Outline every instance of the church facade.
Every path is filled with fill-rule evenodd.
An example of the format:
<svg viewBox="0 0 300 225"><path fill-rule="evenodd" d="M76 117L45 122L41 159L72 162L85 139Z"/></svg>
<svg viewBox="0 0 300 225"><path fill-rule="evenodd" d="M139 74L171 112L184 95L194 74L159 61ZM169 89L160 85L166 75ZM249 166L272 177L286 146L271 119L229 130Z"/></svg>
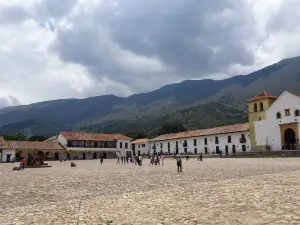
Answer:
<svg viewBox="0 0 300 225"><path fill-rule="evenodd" d="M257 151L272 150L270 151L289 150L294 150L299 149L299 135L300 127L299 123L300 117L300 95L291 93L285 90L278 98L264 90L253 98L248 100L249 106L249 119L251 142L252 149Z"/></svg>

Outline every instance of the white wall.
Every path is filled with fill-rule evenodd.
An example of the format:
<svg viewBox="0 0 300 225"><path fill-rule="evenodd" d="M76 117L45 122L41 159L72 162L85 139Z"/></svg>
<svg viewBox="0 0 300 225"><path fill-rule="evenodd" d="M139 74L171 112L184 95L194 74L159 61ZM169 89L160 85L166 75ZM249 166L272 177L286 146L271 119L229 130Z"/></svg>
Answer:
<svg viewBox="0 0 300 225"><path fill-rule="evenodd" d="M116 149L121 152L119 153L124 156L126 156L126 152L131 152L132 154L131 146L131 142L126 140L117 140L117 147ZM120 143L122 143L122 147L121 145ZM127 147L126 145L127 142Z"/></svg>
<svg viewBox="0 0 300 225"><path fill-rule="evenodd" d="M6 162L7 158L7 155L10 154L11 156L10 157L10 161L12 161L15 157L15 151L13 150L3 150L2 153L2 162Z"/></svg>
<svg viewBox="0 0 300 225"><path fill-rule="evenodd" d="M137 155L140 150L140 154L143 155L148 155L149 151L151 152L150 149L151 151L150 144L151 146L150 142L145 142L147 143L143 143L135 144L135 152Z"/></svg>
<svg viewBox="0 0 300 225"><path fill-rule="evenodd" d="M151 145L152 146L156 144L156 151L160 153L161 147L162 142L162 147L163 152L168 152L168 141L170 144L170 153L173 154L176 150L176 141L178 141L179 153L185 153L183 145L185 139L187 142L187 152L191 152L191 153L195 154L195 148L197 149L197 154L201 153L205 154L205 147L207 148L208 154L212 154L214 150L216 153L216 146L219 146L219 150L222 150L223 153L225 153L225 146L228 145L228 154L232 153L232 145L235 145L236 152L242 152L242 145L246 145L246 151L251 151L250 136L250 132L249 131L245 132L242 132L226 134L222 134L206 136L197 137L182 139L159 141L152 142ZM245 134L246 143L240 143L241 134ZM219 141L219 144L215 144L215 137L218 137ZM228 136L231 136L231 143L228 143ZM198 140L197 141L196 146L194 144L194 139ZM205 145L205 138L207 138L207 145ZM151 152L153 152L152 147L151 148Z"/></svg>
<svg viewBox="0 0 300 225"><path fill-rule="evenodd" d="M294 113L296 109L300 110L300 97L297 96L288 92L283 92L279 97L271 106L266 112L266 120L258 121L254 122L255 133L256 141L257 145L266 145L266 139L268 139L268 143L272 151L276 151L281 150L282 147L280 129L280 124L294 123L295 122L300 121L300 117L295 117ZM285 116L285 112L284 109L290 109L290 116ZM281 112L281 119L277 119L276 116L277 112ZM298 122L298 131L300 131L300 126Z"/></svg>
<svg viewBox="0 0 300 225"><path fill-rule="evenodd" d="M66 147L67 145L67 141L65 137L61 134L59 134L57 139L60 144Z"/></svg>

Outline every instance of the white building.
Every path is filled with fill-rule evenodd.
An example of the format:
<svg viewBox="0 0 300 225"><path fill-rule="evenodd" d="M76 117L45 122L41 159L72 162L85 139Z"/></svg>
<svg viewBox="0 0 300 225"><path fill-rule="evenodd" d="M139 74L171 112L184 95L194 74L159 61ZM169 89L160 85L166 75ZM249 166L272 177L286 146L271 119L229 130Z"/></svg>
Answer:
<svg viewBox="0 0 300 225"><path fill-rule="evenodd" d="M218 153L221 151L228 154L242 152L251 151L250 136L249 124L246 123L213 128L176 133L166 134L159 136L151 140L151 145L152 151L161 152L168 154L200 154L198 153L207 154Z"/></svg>
<svg viewBox="0 0 300 225"><path fill-rule="evenodd" d="M75 158L86 159L97 159L101 157L108 158L112 158L116 154L126 155L130 155L131 153L130 143L132 139L126 136L119 134L106 134L94 133L72 132L61 132L57 138L58 143L62 145L67 151L67 158L71 159ZM50 140L50 142L55 142L56 138Z"/></svg>
<svg viewBox="0 0 300 225"><path fill-rule="evenodd" d="M274 151L283 150L293 150L299 148L299 136L300 126L299 122L300 118L300 95L293 94L287 91L284 92L277 98L271 95L266 91L264 91L249 101L249 109L250 113L249 118L250 124L252 121L253 127L253 131L251 132L253 137L253 145L258 146L263 146L262 149L269 145L270 150ZM262 110L255 109L255 104L264 104ZM260 114L259 118L255 115Z"/></svg>
<svg viewBox="0 0 300 225"><path fill-rule="evenodd" d="M5 141L3 137L1 135L0 138L0 162L8 162L12 161L15 157L15 151L12 147L9 141Z"/></svg>
<svg viewBox="0 0 300 225"><path fill-rule="evenodd" d="M138 139L134 141L131 142L131 147L134 155L149 155L151 148L150 140L148 138L144 138L142 139Z"/></svg>

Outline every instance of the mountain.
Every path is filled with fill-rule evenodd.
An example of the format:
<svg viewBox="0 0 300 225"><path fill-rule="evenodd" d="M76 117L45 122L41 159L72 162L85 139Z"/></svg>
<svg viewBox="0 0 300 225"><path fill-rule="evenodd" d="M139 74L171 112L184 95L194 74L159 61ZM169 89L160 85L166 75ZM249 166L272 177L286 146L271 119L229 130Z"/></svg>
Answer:
<svg viewBox="0 0 300 225"><path fill-rule="evenodd" d="M59 130L66 129L81 130L101 132L127 132L132 130L143 131L153 136L161 124L169 120L180 120L188 129L196 129L247 121L247 106L245 101L252 97L265 88L274 95L279 95L285 90L298 93L300 82L300 57L283 60L277 63L247 75L240 75L222 80L187 80L180 83L170 84L152 92L137 94L124 98L111 95L106 95L83 99L63 99L36 103L28 105L4 108L0 110L0 133L14 133L21 131L34 135L50 135Z"/></svg>

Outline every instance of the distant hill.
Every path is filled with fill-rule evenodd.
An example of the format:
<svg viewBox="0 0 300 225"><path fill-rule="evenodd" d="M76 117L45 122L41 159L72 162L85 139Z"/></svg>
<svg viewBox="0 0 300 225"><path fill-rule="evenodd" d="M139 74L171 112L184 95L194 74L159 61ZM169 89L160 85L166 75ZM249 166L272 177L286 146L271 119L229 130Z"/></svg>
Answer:
<svg viewBox="0 0 300 225"><path fill-rule="evenodd" d="M283 60L277 63L247 75L241 75L222 80L213 80L209 79L201 80L187 80L180 83L172 84L163 87L157 90L147 93L135 94L126 98L123 98L112 95L107 95L83 99L65 99L42 102L28 105L4 108L0 110L0 133L15 133L19 131L23 131L32 135L51 135L55 131L62 129L68 129L105 132L125 132L133 130L142 130L152 136L162 123L167 120L179 120L190 129L204 128L209 127L247 121L247 109L245 101L258 93L261 89L265 88L274 95L279 95L285 90L299 93L300 81L300 57Z"/></svg>

